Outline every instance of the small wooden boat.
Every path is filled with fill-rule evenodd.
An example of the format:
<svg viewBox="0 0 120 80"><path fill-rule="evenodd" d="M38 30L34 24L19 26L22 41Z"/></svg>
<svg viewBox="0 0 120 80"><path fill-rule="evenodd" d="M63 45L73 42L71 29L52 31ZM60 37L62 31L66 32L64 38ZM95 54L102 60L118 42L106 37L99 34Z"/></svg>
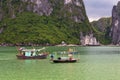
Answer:
<svg viewBox="0 0 120 80"><path fill-rule="evenodd" d="M19 53L15 56L19 59L46 59L48 54L46 53L39 53L40 50L43 50L43 48L41 49L28 49L22 48L24 49L19 49Z"/></svg>
<svg viewBox="0 0 120 80"><path fill-rule="evenodd" d="M72 56L75 54L78 54L78 52L74 49L69 48L67 53L66 51L60 52L58 53L59 57L56 59L50 59L55 63L72 63L77 62L78 59L76 59ZM61 56L60 57L60 55L61 55Z"/></svg>
<svg viewBox="0 0 120 80"><path fill-rule="evenodd" d="M54 63L73 63L77 61L76 59L71 59L73 60L53 60Z"/></svg>

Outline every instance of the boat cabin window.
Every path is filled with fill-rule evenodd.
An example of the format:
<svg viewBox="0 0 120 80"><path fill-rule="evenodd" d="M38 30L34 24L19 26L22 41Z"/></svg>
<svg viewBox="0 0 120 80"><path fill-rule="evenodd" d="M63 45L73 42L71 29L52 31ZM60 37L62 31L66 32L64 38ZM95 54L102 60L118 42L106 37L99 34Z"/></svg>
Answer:
<svg viewBox="0 0 120 80"><path fill-rule="evenodd" d="M28 52L25 52L25 56L31 56L31 52L30 51L26 51Z"/></svg>

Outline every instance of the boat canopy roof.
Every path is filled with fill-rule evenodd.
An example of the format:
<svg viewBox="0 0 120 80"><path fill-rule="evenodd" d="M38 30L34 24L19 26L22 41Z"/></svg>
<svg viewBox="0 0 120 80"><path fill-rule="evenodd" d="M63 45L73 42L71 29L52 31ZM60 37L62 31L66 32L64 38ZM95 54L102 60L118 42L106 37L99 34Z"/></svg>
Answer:
<svg viewBox="0 0 120 80"><path fill-rule="evenodd" d="M28 52L29 51L33 51L33 52L38 50L34 49L23 49L22 51Z"/></svg>
<svg viewBox="0 0 120 80"><path fill-rule="evenodd" d="M27 52L31 51L30 52L32 51L33 52L44 50L45 48L44 47L40 49L23 49L22 51Z"/></svg>

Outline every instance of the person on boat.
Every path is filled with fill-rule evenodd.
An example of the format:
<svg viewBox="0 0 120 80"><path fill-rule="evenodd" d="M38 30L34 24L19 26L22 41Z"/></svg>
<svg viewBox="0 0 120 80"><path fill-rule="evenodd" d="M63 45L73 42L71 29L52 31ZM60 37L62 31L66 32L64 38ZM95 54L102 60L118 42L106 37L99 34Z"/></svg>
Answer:
<svg viewBox="0 0 120 80"><path fill-rule="evenodd" d="M58 57L58 60L61 60L61 57Z"/></svg>
<svg viewBox="0 0 120 80"><path fill-rule="evenodd" d="M50 56L52 61L54 59L54 55L52 54Z"/></svg>
<svg viewBox="0 0 120 80"><path fill-rule="evenodd" d="M21 47L17 50L19 51L19 55L23 55L22 49L23 50L25 48Z"/></svg>
<svg viewBox="0 0 120 80"><path fill-rule="evenodd" d="M72 53L69 53L68 55L70 61L71 59L72 61L73 57Z"/></svg>
<svg viewBox="0 0 120 80"><path fill-rule="evenodd" d="M72 60L73 58L73 54L72 56L73 49L69 48L68 50L68 54L69 60Z"/></svg>
<svg viewBox="0 0 120 80"><path fill-rule="evenodd" d="M69 48L68 51L68 53L72 53L73 51L73 49Z"/></svg>

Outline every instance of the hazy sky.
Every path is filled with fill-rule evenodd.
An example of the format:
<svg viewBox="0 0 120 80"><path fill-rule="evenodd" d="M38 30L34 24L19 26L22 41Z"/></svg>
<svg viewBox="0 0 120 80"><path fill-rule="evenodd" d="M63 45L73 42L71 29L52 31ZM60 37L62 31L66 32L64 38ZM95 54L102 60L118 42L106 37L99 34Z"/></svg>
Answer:
<svg viewBox="0 0 120 80"><path fill-rule="evenodd" d="M102 17L110 17L112 12L112 9L114 5L117 5L118 1L120 1L120 0L87 0L83 0L84 2L87 14L90 21L97 20Z"/></svg>

